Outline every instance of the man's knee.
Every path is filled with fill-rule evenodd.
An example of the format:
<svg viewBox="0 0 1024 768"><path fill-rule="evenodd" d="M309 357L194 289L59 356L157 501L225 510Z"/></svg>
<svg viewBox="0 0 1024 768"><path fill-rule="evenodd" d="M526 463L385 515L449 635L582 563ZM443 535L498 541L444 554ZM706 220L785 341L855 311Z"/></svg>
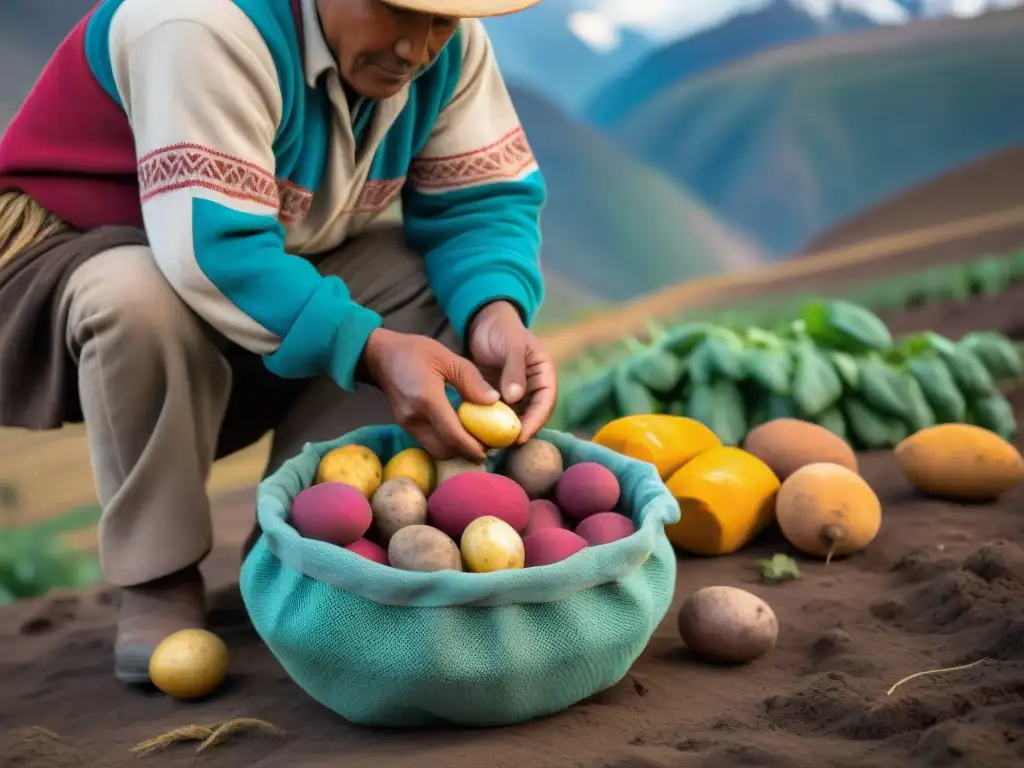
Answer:
<svg viewBox="0 0 1024 768"><path fill-rule="evenodd" d="M80 265L70 277L62 299L67 309L67 343L75 355L89 339L102 334L116 335L120 344L155 345L175 339L199 338L202 334L200 321L179 298L158 268L149 249L144 246L122 246L99 254Z"/></svg>

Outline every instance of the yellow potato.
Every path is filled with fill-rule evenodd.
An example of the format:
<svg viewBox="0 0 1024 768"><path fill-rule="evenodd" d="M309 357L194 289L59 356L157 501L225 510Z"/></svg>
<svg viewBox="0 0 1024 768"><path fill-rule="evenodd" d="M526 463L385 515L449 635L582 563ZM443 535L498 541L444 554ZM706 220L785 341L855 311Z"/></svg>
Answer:
<svg viewBox="0 0 1024 768"><path fill-rule="evenodd" d="M827 463L813 463L801 467L783 483L776 497L776 516L783 535L797 549L804 553L829 560L857 553L867 547L879 532L882 522L882 506L876 493L860 475L845 466Z"/></svg>
<svg viewBox="0 0 1024 768"><path fill-rule="evenodd" d="M330 451L321 458L315 477L315 483L336 482L348 484L358 489L369 499L381 484L383 472L381 462L375 453L367 447L359 445L344 445Z"/></svg>
<svg viewBox="0 0 1024 768"><path fill-rule="evenodd" d="M491 405L481 405L463 401L458 410L458 415L463 427L487 447L498 449L507 447L515 442L521 431L521 423L517 414L506 403L499 401Z"/></svg>
<svg viewBox="0 0 1024 768"><path fill-rule="evenodd" d="M504 521L494 516L485 516L476 519L467 526L461 538L461 550L463 563L468 571L482 573L523 568L525 564L525 548L521 538L514 528Z"/></svg>
<svg viewBox="0 0 1024 768"><path fill-rule="evenodd" d="M421 448L413 448L403 449L388 461L383 470L383 481L403 477L411 479L425 495L429 495L435 486L436 474L434 463L429 454Z"/></svg>
<svg viewBox="0 0 1024 768"><path fill-rule="evenodd" d="M228 668L228 651L222 640L210 632L200 629L185 629L168 636L156 648L149 662L149 673L152 683L165 694L177 699L186 700L198 699L214 691L224 681Z"/></svg>
<svg viewBox="0 0 1024 768"><path fill-rule="evenodd" d="M1020 483L1024 477L1024 459L1014 445L993 432L973 425L952 423L936 425L919 431L900 442L894 451L898 465L909 483L922 492L941 498L972 502L993 501Z"/></svg>

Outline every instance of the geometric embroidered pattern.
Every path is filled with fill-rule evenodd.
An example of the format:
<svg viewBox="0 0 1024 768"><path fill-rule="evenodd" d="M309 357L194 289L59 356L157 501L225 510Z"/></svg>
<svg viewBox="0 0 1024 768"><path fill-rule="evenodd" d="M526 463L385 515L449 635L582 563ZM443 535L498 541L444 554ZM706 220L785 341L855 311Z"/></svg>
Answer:
<svg viewBox="0 0 1024 768"><path fill-rule="evenodd" d="M525 170L536 163L522 127L517 127L496 142L473 151L444 157L419 157L412 162L408 179L418 190L435 192L463 188L498 181L505 181L519 178Z"/></svg>
<svg viewBox="0 0 1024 768"><path fill-rule="evenodd" d="M344 211L342 215L354 215L379 213L387 208L398 196L405 183L405 177L395 179L367 181L361 190L353 207Z"/></svg>
<svg viewBox="0 0 1024 768"><path fill-rule="evenodd" d="M285 180L278 181L270 172L248 161L196 144L182 143L160 148L142 157L138 163L138 178L140 197L143 203L157 196L185 188L204 188L240 200L246 200L275 209L283 221L291 221L301 218L308 212L312 193Z"/></svg>

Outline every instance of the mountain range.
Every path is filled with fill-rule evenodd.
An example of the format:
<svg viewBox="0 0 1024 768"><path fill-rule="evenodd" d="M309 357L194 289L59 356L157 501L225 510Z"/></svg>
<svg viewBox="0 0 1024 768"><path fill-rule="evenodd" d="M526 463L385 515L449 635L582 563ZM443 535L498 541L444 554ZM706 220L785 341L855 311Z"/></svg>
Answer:
<svg viewBox="0 0 1024 768"><path fill-rule="evenodd" d="M803 248L811 238L873 204L947 170L1024 141L1024 11L1004 11L969 20L941 19L818 39L766 51L697 75L677 78L637 107L609 132L615 142L666 174L773 256L789 255Z"/></svg>
<svg viewBox="0 0 1024 768"><path fill-rule="evenodd" d="M632 68L610 81L592 96L583 111L587 121L604 128L613 129L627 119L639 107L665 88L707 71L783 45L834 35L876 28L877 24L869 16L840 7L827 15L813 15L788 0L775 0L762 9L738 15L707 31L670 44L653 52Z"/></svg>

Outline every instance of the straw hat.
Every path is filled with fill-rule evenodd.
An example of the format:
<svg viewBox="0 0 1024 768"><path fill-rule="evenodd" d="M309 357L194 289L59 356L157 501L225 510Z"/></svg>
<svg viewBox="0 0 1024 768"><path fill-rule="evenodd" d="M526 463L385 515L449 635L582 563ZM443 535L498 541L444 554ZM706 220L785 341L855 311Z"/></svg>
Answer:
<svg viewBox="0 0 1024 768"><path fill-rule="evenodd" d="M507 15L524 10L537 4L541 0L385 0L388 4L399 7L421 12L460 18L478 18Z"/></svg>

